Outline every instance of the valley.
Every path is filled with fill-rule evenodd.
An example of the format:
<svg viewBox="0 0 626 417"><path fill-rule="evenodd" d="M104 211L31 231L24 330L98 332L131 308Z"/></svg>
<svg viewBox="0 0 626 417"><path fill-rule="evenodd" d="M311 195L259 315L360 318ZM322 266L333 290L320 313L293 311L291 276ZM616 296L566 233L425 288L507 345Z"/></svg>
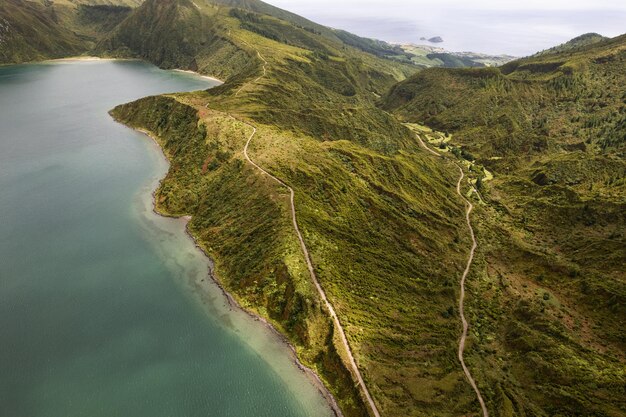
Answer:
<svg viewBox="0 0 626 417"><path fill-rule="evenodd" d="M497 367L507 373L511 388L500 382L501 397L514 415L524 412L541 413L547 401L556 401L574 415L587 407L602 415L618 414L624 404L604 401L606 393L619 389L622 379L624 335L620 328L623 320L624 274L624 170L623 151L625 130L620 127L624 110L623 91L625 40L623 36L612 39L593 38L593 42L580 44L578 39L554 50L488 70L427 70L393 88L382 107L393 110L402 120L424 123L445 133L421 130L423 137L433 137L432 144L474 162L471 169L480 179L476 184L486 201L478 205L478 239L486 249L479 250L474 291L484 295L473 299L476 310L485 312L477 318L477 336L485 343L478 356L509 364ZM512 389L512 386L541 386L537 391ZM585 369L584 378L572 379L576 369ZM487 183L483 166L495 176ZM444 144L439 137L452 137ZM617 390L608 396L620 398ZM562 412L552 408L548 415ZM602 124L591 121L601 118Z"/></svg>

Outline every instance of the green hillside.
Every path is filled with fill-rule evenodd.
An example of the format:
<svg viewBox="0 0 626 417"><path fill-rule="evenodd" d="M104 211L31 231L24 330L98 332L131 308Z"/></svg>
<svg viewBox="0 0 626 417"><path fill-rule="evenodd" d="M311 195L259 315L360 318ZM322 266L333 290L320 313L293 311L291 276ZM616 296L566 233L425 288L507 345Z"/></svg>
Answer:
<svg viewBox="0 0 626 417"><path fill-rule="evenodd" d="M115 27L129 15L132 10L131 5L136 4L135 0L117 0L100 2L93 0L28 1L24 0L3 0L0 4L0 64L18 63L86 54L99 39Z"/></svg>
<svg viewBox="0 0 626 417"><path fill-rule="evenodd" d="M624 327L626 292L626 235L626 164L624 160L626 137L626 36L569 47L509 63L498 69L428 69L395 86L381 101L381 106L405 121L425 124L447 135L428 133L434 146L453 151L473 162L484 204L479 204L480 260L473 279L471 308L476 324L470 358L481 371L478 378L490 387L486 394L502 415L623 415L626 409L624 398L626 333ZM488 182L482 166L495 176Z"/></svg>
<svg viewBox="0 0 626 417"><path fill-rule="evenodd" d="M8 0L0 2L0 63L16 63L41 59L61 57L81 53L87 47L84 41L71 31L59 24L54 8L23 0Z"/></svg>
<svg viewBox="0 0 626 417"><path fill-rule="evenodd" d="M480 407L456 357L461 327L458 317L459 283L471 245L463 200L455 193L459 172L454 162L463 161L473 183L462 182L461 191L476 202L472 219L480 246L469 277L466 314L471 324L465 358L493 416L624 416L625 310L626 218L624 153L626 109L625 36L607 40L587 36L554 50L495 68L418 70L416 57L402 48L325 27L257 0L80 0L39 1L7 0L0 5L0 62L19 62L87 53L105 57L144 59L162 68L186 69L223 79L225 84L207 91L151 97L117 107L110 113L120 122L153 133L172 163L155 196L157 209L167 215L191 215L190 230L201 247L215 259L217 279L245 308L264 316L291 341L303 363L315 370L336 398L345 416L371 416L336 328L312 280L292 223L289 191L253 166L242 153L249 137L251 158L294 190L297 220L318 278L339 317L366 385L383 417L477 415ZM456 66L491 63L488 56L447 55L428 57L417 58ZM436 159L420 146L418 135L450 156Z"/></svg>
<svg viewBox="0 0 626 417"><path fill-rule="evenodd" d="M477 69L427 69L394 87L382 100L382 107L393 111L409 121L420 121L441 130L452 132L463 132L458 137L470 151L480 152L483 158L507 157L506 164L515 163L517 155L523 164L522 152L540 154L556 150L587 150L597 153L623 155L625 143L622 129L624 116L623 83L624 47L626 36L622 36L577 50L537 56L508 63L499 68Z"/></svg>
<svg viewBox="0 0 626 417"><path fill-rule="evenodd" d="M106 53L145 57L166 66L195 65L200 72L226 77L226 84L210 91L146 99L115 109L114 116L126 123L158 134L172 161L172 169L158 193L159 208L167 213L193 215L191 227L201 244L216 260L220 279L245 306L267 316L292 339L303 361L318 371L339 401L346 416L368 415L340 358L345 358L308 276L290 221L286 191L243 160L242 149L252 129L238 120L254 124L258 130L250 150L255 160L294 188L299 221L318 276L339 315L368 388L384 416L448 415L474 409L474 398L455 359L459 322L455 320L456 280L469 246L462 201L455 195L456 168L432 160L423 153L411 132L374 105L375 99L414 68L369 54L310 29L272 16L196 2L174 1L143 4L114 34L99 45ZM161 45L148 32L153 25L177 22L159 30L198 48L167 55L156 53L152 45ZM188 31L194 25L204 25L202 31ZM242 56L238 64L229 65L234 56ZM453 395L458 399L453 404L446 399Z"/></svg>
<svg viewBox="0 0 626 417"><path fill-rule="evenodd" d="M86 33L102 31L87 39L96 46L86 52L102 56L145 59L164 68L190 69L227 80L223 86L207 92L141 101L115 111L121 121L159 133L164 144L174 146L172 171L159 194L159 207L166 213L193 215L194 234L216 261L221 282L247 307L271 319L293 341L303 361L317 370L340 403L346 416L368 414L347 367L345 353L307 274L290 225L283 190L269 183L242 161L241 152L250 129L230 116L256 124L259 130L253 151L258 152L263 164L292 185L296 192L299 221L313 256L316 271L343 323L359 368L383 415L418 415L426 408L439 413L468 408L473 399L454 360L454 347L459 323L439 311L453 309L455 296L451 280L465 253L457 244L464 241L462 202L456 198L453 186L455 171L432 162L417 150L415 137L392 117L375 106L375 101L390 87L415 71L415 67L362 51L369 42L351 35L345 43L335 32L258 2L245 2L238 9L203 0L151 0L132 10L119 5L107 8L129 14L109 31L111 20L99 14L103 6L66 3L65 21ZM458 404L451 405L435 394L441 389L462 394ZM441 265L435 255L450 247L457 262ZM432 367L420 367L425 354ZM438 334L421 339L436 326ZM424 382L438 388L421 391ZM426 196L438 196L436 205L429 202ZM406 303L407 290L416 297ZM253 12L263 7L269 14ZM406 346L415 351L407 357ZM427 400L427 407L415 405Z"/></svg>
<svg viewBox="0 0 626 417"><path fill-rule="evenodd" d="M562 44L538 53L534 56L537 56L562 52L566 52L575 50L607 40L608 38L596 33L587 33L576 37Z"/></svg>
<svg viewBox="0 0 626 417"><path fill-rule="evenodd" d="M258 0L215 0L214 3L250 11L256 13L275 17L282 20L313 33L321 35L331 41L340 42L380 57L391 58L399 58L399 55L404 55L401 48L383 41L361 37L343 30L330 28L316 23L297 15L287 11Z"/></svg>
<svg viewBox="0 0 626 417"><path fill-rule="evenodd" d="M253 119L329 140L347 139L369 144L374 147L391 151L413 141L410 134L385 113L378 110L373 104L376 98L382 94L393 84L415 71L414 67L389 60L383 60L309 29L272 16L253 13L247 10L219 7L210 3L194 3L187 0L147 2L117 28L113 34L99 44L96 50L99 54L146 59L162 67L190 69L227 79L227 83L211 92L225 106L235 106ZM243 85L262 74L263 60L267 60L266 69L269 75L260 83L239 90Z"/></svg>

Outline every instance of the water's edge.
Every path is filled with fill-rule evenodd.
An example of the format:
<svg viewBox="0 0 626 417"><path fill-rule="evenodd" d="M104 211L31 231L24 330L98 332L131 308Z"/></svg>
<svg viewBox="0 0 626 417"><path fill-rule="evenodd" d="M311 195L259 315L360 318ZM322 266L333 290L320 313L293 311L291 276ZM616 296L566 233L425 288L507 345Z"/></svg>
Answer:
<svg viewBox="0 0 626 417"><path fill-rule="evenodd" d="M278 341L289 348L292 361L306 376L317 389L320 394L328 404L330 408L336 417L344 417L334 397L320 378L315 371L301 363L298 357L296 349L286 336L273 326L267 319L260 315L243 307L226 289L217 276L214 266L214 262L209 253L200 245L188 226L192 216L175 216L158 210L156 202L156 193L169 170L170 162L161 145L156 134L148 130L127 125L113 118L118 123L128 128L142 133L155 143L162 157L168 166L164 176L154 183L155 185L151 192L152 208L153 213L160 217L174 219L180 219L184 220L184 233L193 243L196 248L201 252L208 262L209 268L208 275L210 279L219 289L228 302L231 309L235 309L244 313L256 321L262 323L265 328L278 339Z"/></svg>

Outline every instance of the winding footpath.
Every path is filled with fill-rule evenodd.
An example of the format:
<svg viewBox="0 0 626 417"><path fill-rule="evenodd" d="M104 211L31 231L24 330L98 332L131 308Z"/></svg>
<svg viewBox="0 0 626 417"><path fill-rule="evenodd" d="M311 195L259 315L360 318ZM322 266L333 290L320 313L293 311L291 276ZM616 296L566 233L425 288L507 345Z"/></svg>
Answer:
<svg viewBox="0 0 626 417"><path fill-rule="evenodd" d="M464 358L464 351L469 327L469 323L466 319L464 310L465 290L465 286L466 280L473 262L475 252L477 248L477 243L473 227L471 223L470 215L474 207L472 203L462 194L461 185L465 175L461 166L455 163L460 172L460 177L458 181L456 189L457 193L465 203L467 208L466 213L466 220L470 233L472 245L466 267L461 279L460 284L459 312L463 328L462 334L459 342L458 357L465 375L469 383L475 392L482 409L483 417L489 417L488 410L479 389L466 364ZM416 135L421 145L424 149L442 159L442 155L434 151L423 142L419 135Z"/></svg>
<svg viewBox="0 0 626 417"><path fill-rule="evenodd" d="M365 383L354 358L344 330L333 306L329 300L316 275L311 258L298 224L295 203L295 193L292 187L270 173L253 161L248 152L251 142L256 135L257 131L256 127L246 122L239 120L241 122L253 129L253 130L246 143L243 151L245 159L249 163L263 174L267 176L290 191L290 204L291 216L294 230L298 238L302 252L304 256L311 279L315 286L334 323L335 328L339 335L351 368L351 372L357 383L356 385L361 391L374 417L381 417L378 409ZM267 75L267 62L257 49L256 51L259 57L263 62L263 74L250 83L255 84ZM246 83L237 90L236 97L248 83Z"/></svg>
<svg viewBox="0 0 626 417"><path fill-rule="evenodd" d="M339 334L343 346L344 346L353 374L357 381L357 387L361 387L363 395L367 401L372 412L375 417L381 417L377 407L367 388L353 356L345 333L334 308L328 299L316 276L309 252L307 248L300 230L298 224L295 205L295 193L293 188L268 172L257 164L249 157L248 150L250 143L256 134L256 127L247 124L254 129L244 148L244 155L247 161L256 168L279 184L288 189L290 193L290 207L293 226L298 238L302 252L305 258L308 270L312 280L334 323L335 327Z"/></svg>
<svg viewBox="0 0 626 417"><path fill-rule="evenodd" d="M466 267L462 276L460 286L459 311L462 322L463 329L459 344L458 354L458 358L468 381L474 390L481 406L484 417L489 417L488 411L479 389L466 364L464 358L464 352L468 331L469 325L464 313L465 285L466 279L472 265L477 244L473 228L471 222L470 215L474 207L472 203L461 193L461 183L465 176L461 167L457 165L461 175L457 184L457 192L467 205L466 218L472 241L472 245Z"/></svg>
<svg viewBox="0 0 626 417"><path fill-rule="evenodd" d="M267 71L266 69L267 63L266 59L262 56L258 50L256 50L258 56L263 62L262 71L263 71L262 75L261 75L250 83L245 83L239 88L235 94L235 96L238 96L239 94L243 89L243 88L249 84L255 84L259 81L266 76ZM241 41L243 42L247 45L249 46L246 41Z"/></svg>

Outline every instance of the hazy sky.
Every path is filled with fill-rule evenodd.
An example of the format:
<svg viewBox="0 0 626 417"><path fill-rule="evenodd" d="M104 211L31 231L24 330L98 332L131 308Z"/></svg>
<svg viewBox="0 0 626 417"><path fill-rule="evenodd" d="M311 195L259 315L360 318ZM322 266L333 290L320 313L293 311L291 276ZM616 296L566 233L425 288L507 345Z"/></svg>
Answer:
<svg viewBox="0 0 626 417"><path fill-rule="evenodd" d="M626 32L626 0L439 0L265 0L272 4L304 16L322 24L351 31L359 35L373 37L392 42L423 43L421 37L441 36L445 42L438 45L450 50L513 54L518 56L527 55L563 42L583 33L597 32L607 36L615 36Z"/></svg>

